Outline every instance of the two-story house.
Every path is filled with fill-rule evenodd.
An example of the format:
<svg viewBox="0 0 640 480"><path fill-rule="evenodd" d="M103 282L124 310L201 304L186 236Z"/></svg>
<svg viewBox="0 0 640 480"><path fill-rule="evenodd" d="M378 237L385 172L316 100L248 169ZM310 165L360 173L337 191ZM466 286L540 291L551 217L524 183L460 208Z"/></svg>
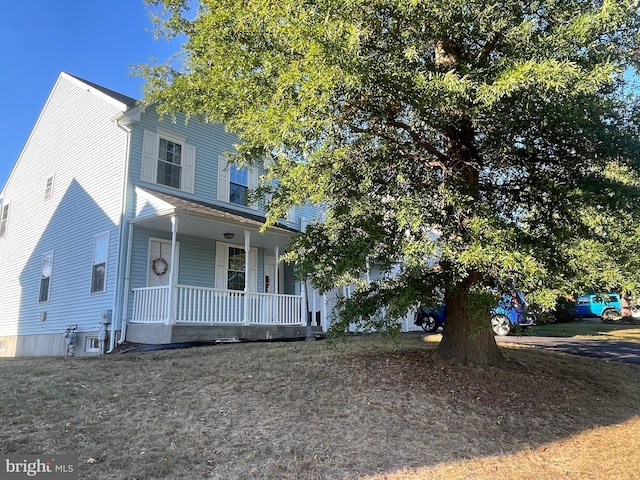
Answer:
<svg viewBox="0 0 640 480"><path fill-rule="evenodd" d="M248 205L245 193L257 184L264 167L239 168L228 164L224 153L233 151L237 138L218 124L159 118L152 108L141 111L136 100L74 76L61 73L0 195L0 222L0 356L51 355L84 355L111 351L119 343L126 341L154 344L212 340L231 337L259 339L305 336L307 312L312 312L314 328L320 315L326 327L326 304L295 281L293 267L279 260L291 237L319 213L313 207L295 207L284 220L260 233L264 218L260 205Z"/></svg>

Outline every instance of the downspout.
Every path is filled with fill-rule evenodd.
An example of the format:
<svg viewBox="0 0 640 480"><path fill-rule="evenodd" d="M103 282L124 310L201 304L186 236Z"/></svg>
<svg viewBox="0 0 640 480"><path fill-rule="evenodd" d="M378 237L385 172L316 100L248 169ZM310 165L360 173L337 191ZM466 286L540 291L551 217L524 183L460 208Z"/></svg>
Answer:
<svg viewBox="0 0 640 480"><path fill-rule="evenodd" d="M120 312L120 308L122 295L126 295L126 289L123 293L118 287L120 284L120 277L122 269L122 264L124 260L123 249L125 230L124 226L126 214L127 193L129 180L129 170L131 146L131 129L118 123L124 114L124 113L114 119L116 126L126 133L126 146L122 188L121 205L118 240L118 250L116 268L116 289L113 303L110 333L109 340L109 349L107 353L110 353L115 348L115 333L117 324L123 322Z"/></svg>
<svg viewBox="0 0 640 480"><path fill-rule="evenodd" d="M124 298L122 312L122 323L120 337L118 340L118 345L122 344L126 339L127 317L130 280L131 257L133 242L133 235L134 225L130 223L128 234L127 258L124 287Z"/></svg>

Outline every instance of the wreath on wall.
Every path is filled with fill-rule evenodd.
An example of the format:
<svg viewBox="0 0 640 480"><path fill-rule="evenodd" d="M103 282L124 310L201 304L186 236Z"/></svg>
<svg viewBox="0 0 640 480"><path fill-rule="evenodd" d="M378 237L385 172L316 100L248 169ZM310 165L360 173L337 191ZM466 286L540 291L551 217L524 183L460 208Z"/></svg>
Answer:
<svg viewBox="0 0 640 480"><path fill-rule="evenodd" d="M167 273L169 266L166 260L160 257L155 259L152 262L152 269L155 274L160 277L161 276Z"/></svg>

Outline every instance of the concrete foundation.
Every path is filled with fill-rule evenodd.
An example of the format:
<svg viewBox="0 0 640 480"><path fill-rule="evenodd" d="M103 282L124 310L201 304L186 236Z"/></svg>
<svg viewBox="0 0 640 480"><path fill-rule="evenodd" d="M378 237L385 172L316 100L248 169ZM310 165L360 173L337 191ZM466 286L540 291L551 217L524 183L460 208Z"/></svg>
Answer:
<svg viewBox="0 0 640 480"><path fill-rule="evenodd" d="M306 336L306 326L283 326L279 325L257 326L233 325L218 326L200 325L171 325L149 324L131 324L127 326L126 341L149 344L213 341L234 338L241 340L269 340L303 338ZM311 328L314 334L321 334L321 328L316 326Z"/></svg>
<svg viewBox="0 0 640 480"><path fill-rule="evenodd" d="M4 336L0 338L0 357L56 356L95 356L99 354L99 350L94 348L98 343L86 340L90 338L97 340L98 334L97 330L92 332L76 332L76 342L72 345L67 345L66 340L62 333L55 333L35 335ZM106 349L108 349L109 341L105 342Z"/></svg>

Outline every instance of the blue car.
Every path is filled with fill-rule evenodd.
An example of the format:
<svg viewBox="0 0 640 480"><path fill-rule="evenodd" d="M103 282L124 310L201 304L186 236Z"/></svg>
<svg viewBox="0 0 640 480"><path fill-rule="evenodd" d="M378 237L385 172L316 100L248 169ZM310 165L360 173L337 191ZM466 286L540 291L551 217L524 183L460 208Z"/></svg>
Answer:
<svg viewBox="0 0 640 480"><path fill-rule="evenodd" d="M444 327L446 310L444 305L439 306L441 307L435 308L431 307L419 309L414 318L414 324L421 326L424 331L430 333L437 331L437 328Z"/></svg>
<svg viewBox="0 0 640 480"><path fill-rule="evenodd" d="M492 329L496 335L503 336L508 335L516 326L525 327L536 325L536 317L526 311L527 303L522 291L514 291L513 293L504 295L499 301L497 307L491 310L491 323ZM422 327L425 332L435 332L440 327L445 327L446 306L442 305L436 308L420 308L413 319L415 324Z"/></svg>
<svg viewBox="0 0 640 480"><path fill-rule="evenodd" d="M599 317L602 319L613 320L620 319L622 312L622 300L620 295L615 293L603 294L588 294L580 295L576 302L576 316L583 317Z"/></svg>

